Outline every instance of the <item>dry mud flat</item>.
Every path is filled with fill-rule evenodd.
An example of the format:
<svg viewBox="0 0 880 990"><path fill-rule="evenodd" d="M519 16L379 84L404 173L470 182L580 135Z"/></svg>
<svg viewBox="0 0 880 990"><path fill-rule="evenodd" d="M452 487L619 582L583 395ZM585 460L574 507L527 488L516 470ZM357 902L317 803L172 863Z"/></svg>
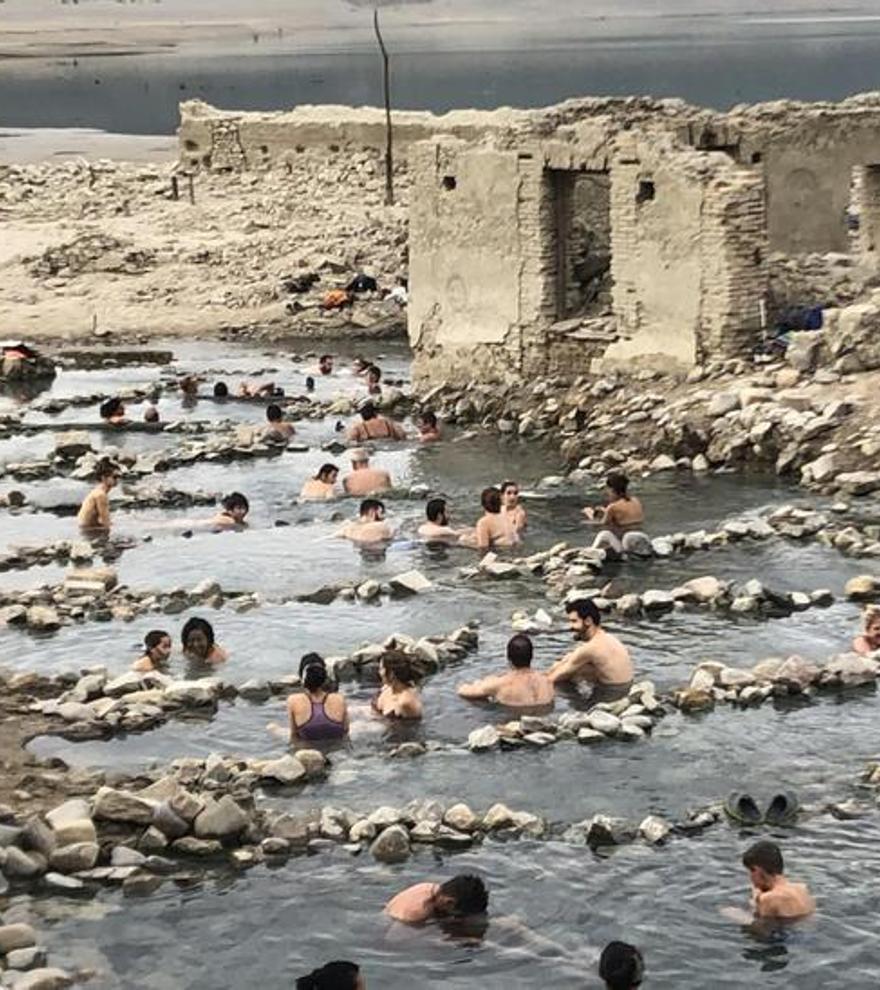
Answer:
<svg viewBox="0 0 880 990"><path fill-rule="evenodd" d="M366 272L388 289L406 271L406 178L399 177L399 206L385 207L382 201L383 177L374 154L315 156L306 151L289 170L235 175L198 175L193 184L193 204L186 178L180 177L178 199L172 198L173 165L136 165L107 162L0 166L0 212L5 230L0 255L0 305L7 333L32 339L101 336L129 340L140 335L188 335L254 327L279 334L402 333L404 319L396 304L361 298L344 314L321 311L320 304L327 291L345 286L357 273ZM309 272L320 277L305 293L290 290L291 281Z"/></svg>

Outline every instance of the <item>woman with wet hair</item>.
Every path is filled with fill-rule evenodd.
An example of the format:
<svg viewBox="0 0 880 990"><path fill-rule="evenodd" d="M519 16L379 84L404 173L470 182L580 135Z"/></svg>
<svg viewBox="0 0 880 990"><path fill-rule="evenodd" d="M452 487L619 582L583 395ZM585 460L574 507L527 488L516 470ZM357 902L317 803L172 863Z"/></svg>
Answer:
<svg viewBox="0 0 880 990"><path fill-rule="evenodd" d="M423 706L418 685L418 678L410 658L401 651L391 651L382 657L379 667L380 677L383 685L373 704L374 709L383 717L409 720L421 719L423 712Z"/></svg>
<svg viewBox="0 0 880 990"><path fill-rule="evenodd" d="M366 981L357 964L347 961L333 961L296 980L296 990L366 990Z"/></svg>
<svg viewBox="0 0 880 990"><path fill-rule="evenodd" d="M215 642L213 627L205 620L199 617L192 617L184 624L181 635L182 645L185 656L189 659L200 663L212 665L222 663L228 660L228 652Z"/></svg>
<svg viewBox="0 0 880 990"><path fill-rule="evenodd" d="M316 475L305 482L299 497L306 500L328 500L336 497L336 484L340 469L332 463L326 463L321 466Z"/></svg>
<svg viewBox="0 0 880 990"><path fill-rule="evenodd" d="M236 529L247 525L245 520L249 510L249 501L241 492L233 492L223 498L221 505L221 511L209 522L214 530L225 530Z"/></svg>
<svg viewBox="0 0 880 990"><path fill-rule="evenodd" d="M349 723L346 702L342 695L334 691L323 657L315 653L309 653L302 657L300 665L300 678L305 691L291 695L287 702L290 725L290 741L302 740L313 741L343 738L348 733Z"/></svg>
<svg viewBox="0 0 880 990"><path fill-rule="evenodd" d="M164 670L172 650L172 643L171 636L165 630L152 630L145 635L144 642L145 653L133 664L133 670L140 672L160 671Z"/></svg>

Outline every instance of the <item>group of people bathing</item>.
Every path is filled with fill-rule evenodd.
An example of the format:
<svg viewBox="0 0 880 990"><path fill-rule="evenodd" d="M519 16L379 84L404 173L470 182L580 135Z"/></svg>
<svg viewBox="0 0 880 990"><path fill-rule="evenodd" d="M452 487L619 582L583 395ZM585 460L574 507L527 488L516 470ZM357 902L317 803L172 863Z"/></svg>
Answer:
<svg viewBox="0 0 880 990"><path fill-rule="evenodd" d="M471 939L480 937L487 929L486 918L489 905L489 891L481 877L471 874L459 874L444 882L421 882L404 889L386 903L384 910L386 916L399 923L418 926L436 922L444 927L451 922L470 922L467 928L458 927L450 929L451 933L466 932ZM774 841L760 840L751 845L743 854L741 862L748 875L751 891L751 914L744 914L736 920L755 924L763 931L810 916L815 912L815 903L806 885L786 878L782 851ZM631 944L614 940L603 949L599 962L599 976L607 990L634 990L644 984L645 964L641 951ZM297 990L366 990L366 978L358 965L348 961L334 961L297 980Z"/></svg>

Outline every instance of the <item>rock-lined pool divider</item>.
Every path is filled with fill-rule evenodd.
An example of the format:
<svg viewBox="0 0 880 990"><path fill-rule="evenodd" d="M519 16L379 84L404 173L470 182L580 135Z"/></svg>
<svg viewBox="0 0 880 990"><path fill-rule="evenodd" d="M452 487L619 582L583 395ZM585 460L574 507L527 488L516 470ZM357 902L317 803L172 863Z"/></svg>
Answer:
<svg viewBox="0 0 880 990"><path fill-rule="evenodd" d="M63 583L18 591L0 591L0 625L41 633L53 632L66 625L91 621L131 621L146 613L174 615L193 607L219 608L227 606L238 612L248 611L266 604L283 605L291 602L324 604L340 599L380 602L385 598L406 598L429 590L434 586L420 572L411 570L392 577L381 583L369 579L346 591L342 584L314 593L266 599L260 593L224 590L215 579L205 579L191 589L178 588L167 591L137 590L118 584L115 570L109 567L95 567L68 571Z"/></svg>
<svg viewBox="0 0 880 990"><path fill-rule="evenodd" d="M108 561L117 559L125 550L137 545L140 541L122 537L112 537L98 545L85 540L75 541L64 540L42 545L26 545L12 546L5 552L0 555L0 572L12 570L21 570L36 566L43 566L55 563L60 564L80 564L93 561L96 556Z"/></svg>
<svg viewBox="0 0 880 990"><path fill-rule="evenodd" d="M111 501L111 512L158 508L163 509L174 509L216 505L220 500L220 494L201 490L187 491L160 485L151 485L147 482L142 485L126 485L123 491L115 491ZM16 514L35 514L44 513L62 516L76 515L80 507L81 500L38 506L29 502L26 493L12 489L0 496L0 506L14 510Z"/></svg>
<svg viewBox="0 0 880 990"><path fill-rule="evenodd" d="M561 715L525 716L496 725L492 724L475 729L468 735L467 748L474 753L547 747L561 741L576 741L587 746L612 740L631 742L645 739L666 714L676 708L685 714L709 711L717 704L729 704L742 709L758 706L769 699L797 696L810 698L823 691L838 691L846 688L876 683L880 677L880 656L880 652L871 656L848 653L833 657L823 664L812 663L797 656L766 658L750 669L734 668L720 662L706 661L697 666L687 687L659 696L652 681L643 681L634 685L625 697L616 701L599 703L586 712L570 711ZM400 755L418 755L412 750Z"/></svg>
<svg viewBox="0 0 880 990"><path fill-rule="evenodd" d="M117 734L147 730L176 717L211 717L220 701L238 698L259 703L274 697L286 697L300 686L300 678L294 674L272 680L251 679L237 686L225 682L219 677L179 680L158 671L145 672L129 671L112 678L104 667L94 667L77 674L45 676L29 672L0 676L0 690L21 697L24 710L44 716L46 723L40 734L56 735L74 741L109 737ZM411 637L398 633L379 643L359 647L350 654L325 658L332 676L339 682L362 679L379 682L378 667L384 655L400 652L408 656L417 675L422 679L453 663L460 662L478 647L478 632L473 626L462 626L446 636Z"/></svg>
<svg viewBox="0 0 880 990"><path fill-rule="evenodd" d="M81 975L85 982L93 973L71 973L55 966L48 966L48 951L40 944L38 932L29 922L17 920L18 914L14 908L0 915L0 965L3 969L2 986L11 990L62 990L79 981ZM59 880L66 881L72 879L59 875ZM63 894L63 887L58 892Z"/></svg>

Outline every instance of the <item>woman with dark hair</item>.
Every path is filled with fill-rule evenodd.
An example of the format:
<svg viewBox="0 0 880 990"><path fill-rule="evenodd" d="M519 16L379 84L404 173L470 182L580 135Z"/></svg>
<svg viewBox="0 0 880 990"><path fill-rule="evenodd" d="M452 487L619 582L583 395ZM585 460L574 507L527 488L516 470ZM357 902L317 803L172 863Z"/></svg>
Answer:
<svg viewBox="0 0 880 990"><path fill-rule="evenodd" d="M325 661L317 653L309 653L302 657L300 665L300 678L305 691L291 695L287 702L290 725L290 741L303 740L312 741L343 738L348 732L349 724L346 702L341 694L333 691Z"/></svg>
<svg viewBox="0 0 880 990"><path fill-rule="evenodd" d="M339 473L338 467L331 463L325 463L319 469L316 475L305 482L301 491L300 498L308 500L329 500L336 496L336 484Z"/></svg>
<svg viewBox="0 0 880 990"><path fill-rule="evenodd" d="M385 654L380 662L379 671L383 687L373 703L374 710L385 717L412 720L420 719L424 711L418 685L418 679L409 656L399 651L394 651Z"/></svg>
<svg viewBox="0 0 880 990"><path fill-rule="evenodd" d="M599 972L600 977L605 983L607 990L634 990L641 985L644 973L644 962L640 951L634 946L618 941L613 941L605 947L600 957Z"/></svg>
<svg viewBox="0 0 880 990"><path fill-rule="evenodd" d="M165 630L152 630L145 635L144 642L145 653L133 664L133 670L140 672L147 672L164 669L172 650L172 641L170 635Z"/></svg>
<svg viewBox="0 0 880 990"><path fill-rule="evenodd" d="M366 990L366 981L357 964L347 961L335 961L326 964L318 969L296 981L296 990Z"/></svg>
<svg viewBox="0 0 880 990"><path fill-rule="evenodd" d="M199 617L192 617L184 624L181 635L182 645L185 656L189 659L205 664L218 664L228 660L228 652L216 643L212 626L205 620Z"/></svg>
<svg viewBox="0 0 880 990"><path fill-rule="evenodd" d="M247 497L238 492L234 492L224 497L221 503L221 511L209 521L214 530L225 530L236 529L247 525L245 520L249 510L249 503Z"/></svg>

